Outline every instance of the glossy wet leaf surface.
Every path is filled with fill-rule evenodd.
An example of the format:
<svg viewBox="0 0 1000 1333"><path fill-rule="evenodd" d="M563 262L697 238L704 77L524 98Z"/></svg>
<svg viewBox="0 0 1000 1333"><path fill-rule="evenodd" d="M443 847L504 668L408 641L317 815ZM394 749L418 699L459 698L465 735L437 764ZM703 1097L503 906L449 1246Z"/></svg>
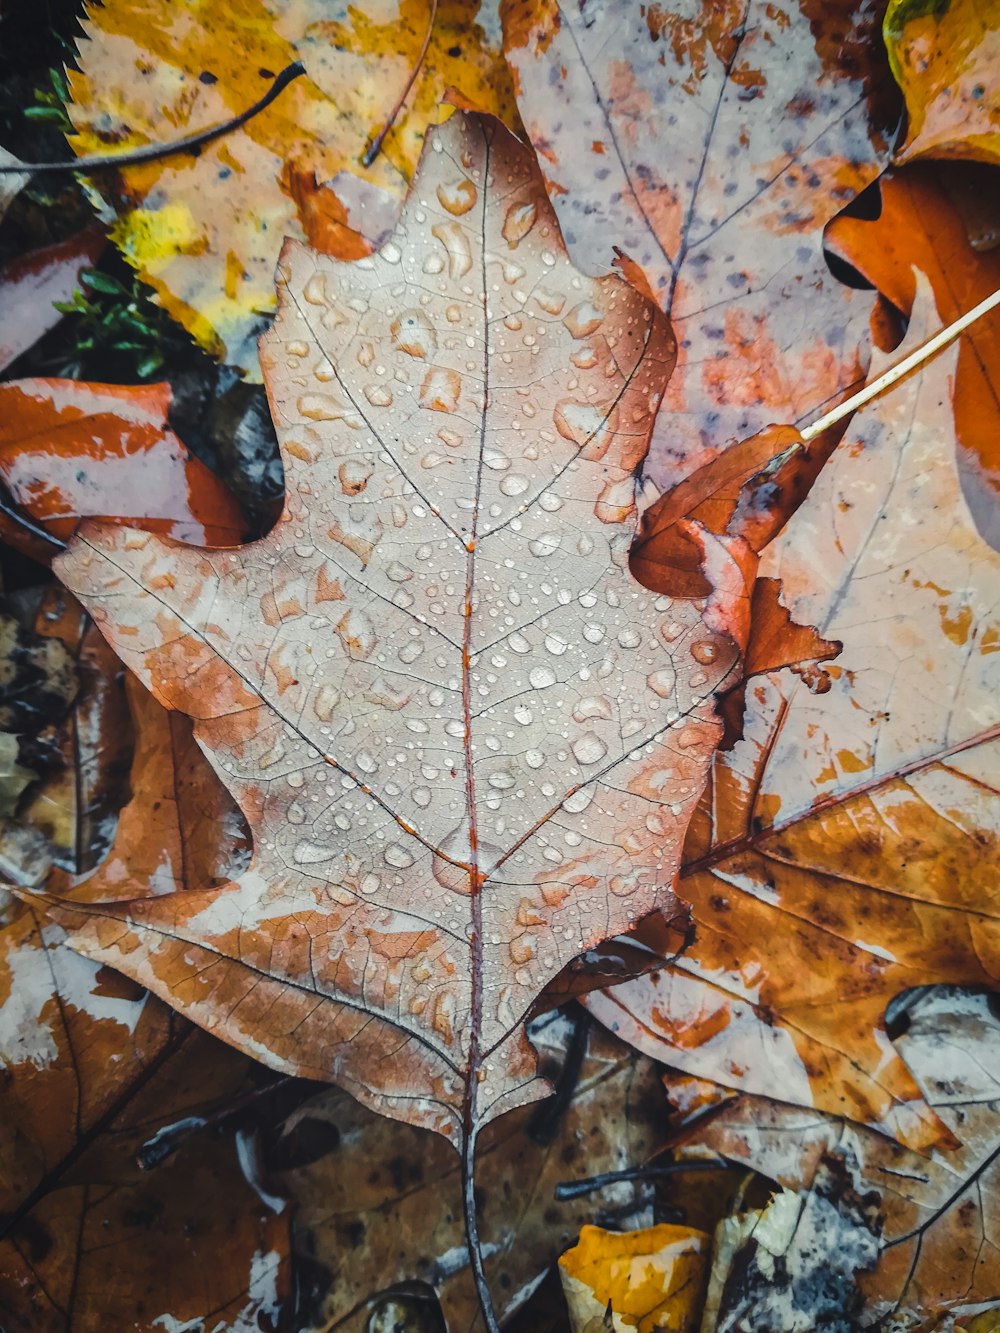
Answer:
<svg viewBox="0 0 1000 1333"><path fill-rule="evenodd" d="M197 735L252 823L256 859L241 878L211 893L175 895L73 918L79 947L130 972L198 1020L281 1067L339 1080L364 1102L457 1138L463 1115L484 1121L539 1093L519 1023L537 993L571 958L669 899L673 865L718 732L710 694L735 668L734 634L747 597L741 571L723 539L703 538L715 589L708 605L660 601L630 580L625 560L634 527L633 480L670 360L670 342L646 302L617 279L582 280L566 261L530 157L497 124L457 116L436 134L400 230L377 256L347 267L293 246L285 256L280 319L263 352L286 470L287 508L277 529L238 553L195 553L142 534L91 529L59 566L118 650L161 701L195 715Z"/></svg>
<svg viewBox="0 0 1000 1333"><path fill-rule="evenodd" d="M883 27L891 66L905 96L908 121L906 139L897 155L904 161L921 156L977 159L995 164L1000 163L1000 93L996 75L1000 54L1000 32L995 5L971 0L950 0L943 4L927 4L920 0L890 0Z"/></svg>
<svg viewBox="0 0 1000 1333"><path fill-rule="evenodd" d="M11 381L0 386L0 478L28 517L57 539L69 538L82 517L99 517L142 526L185 540L225 546L238 544L246 523L231 491L199 460L191 456L166 421L171 400L170 385L122 386L43 378ZM8 540L26 547L30 554L51 555L52 549L4 515L4 532Z"/></svg>

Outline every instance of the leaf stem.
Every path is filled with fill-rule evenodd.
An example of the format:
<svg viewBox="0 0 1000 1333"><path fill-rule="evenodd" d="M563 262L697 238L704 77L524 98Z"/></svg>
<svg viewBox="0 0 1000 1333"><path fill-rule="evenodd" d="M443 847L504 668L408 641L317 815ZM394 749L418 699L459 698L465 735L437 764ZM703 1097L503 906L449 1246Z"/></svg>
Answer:
<svg viewBox="0 0 1000 1333"><path fill-rule="evenodd" d="M890 388L911 371L952 341L969 326L1000 304L999 288L966 313L934 335L923 344L849 398L801 430L802 441L809 442L835 424Z"/></svg>
<svg viewBox="0 0 1000 1333"><path fill-rule="evenodd" d="M464 1221L472 1273L487 1333L500 1333L500 1328L493 1306L491 1293L484 1269L482 1250L478 1230L474 1183L474 1165L477 1134L474 1127L466 1125L462 1141L461 1164L461 1179Z"/></svg>
<svg viewBox="0 0 1000 1333"><path fill-rule="evenodd" d="M436 19L438 4L438 0L431 0L429 20L421 49L407 81L384 123L372 139L361 159L362 165L366 168L370 167L380 152L385 139L395 122L411 90L425 59Z"/></svg>
<svg viewBox="0 0 1000 1333"><path fill-rule="evenodd" d="M150 144L128 152L85 156L66 163L21 163L0 165L0 173L58 173L62 172L90 174L93 170L133 165L187 152L238 128L267 108L288 85L306 71L299 61L291 63L278 73L268 91L260 99L234 118L170 143L162 144Z"/></svg>

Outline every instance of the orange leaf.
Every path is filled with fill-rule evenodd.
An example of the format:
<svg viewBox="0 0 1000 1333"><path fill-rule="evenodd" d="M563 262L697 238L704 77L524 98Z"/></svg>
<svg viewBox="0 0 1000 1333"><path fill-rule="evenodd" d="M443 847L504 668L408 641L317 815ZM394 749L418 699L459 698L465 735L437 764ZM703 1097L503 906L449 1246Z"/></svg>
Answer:
<svg viewBox="0 0 1000 1333"><path fill-rule="evenodd" d="M928 4L921 0L891 0L886 13L884 33L892 69L905 94L908 123L907 137L896 158L903 161L922 156L969 158L1000 164L1000 92L996 75L1000 58L1000 24L993 0L949 0L944 4Z"/></svg>
<svg viewBox="0 0 1000 1333"><path fill-rule="evenodd" d="M921 165L885 175L880 182L881 213L875 222L845 216L837 219L828 231L828 246L862 273L894 306L908 315L912 309L916 290L915 270L927 276L941 324L950 323L1000 287L1000 252L980 253L970 245L961 217L940 182L935 166ZM1000 480L1000 311L994 311L973 325L960 341L953 395L954 432L961 451L959 463L963 489L978 528L995 545L1000 545L995 518Z"/></svg>
<svg viewBox="0 0 1000 1333"><path fill-rule="evenodd" d="M59 538L69 537L82 517L96 517L211 545L236 545L246 524L232 494L204 464L191 455L166 424L171 395L169 385L135 386L100 385L60 379L29 379L0 384L0 476L17 502L34 521ZM22 545L17 525L8 520L4 535L14 544Z"/></svg>
<svg viewBox="0 0 1000 1333"><path fill-rule="evenodd" d="M598 1333L611 1328L615 1333L672 1331L694 1333L699 1326L708 1273L709 1237L703 1232L681 1226L662 1224L650 1228L622 1234L591 1226L582 1227L578 1244L560 1257L559 1267L574 1333ZM610 1309L610 1323L604 1317Z"/></svg>
<svg viewBox="0 0 1000 1333"><path fill-rule="evenodd" d="M793 616L844 642L839 660L825 668L831 688L816 695L789 669L773 672L750 688L744 739L715 762L711 784L690 831L679 890L692 904L696 938L672 967L585 1000L620 1035L688 1073L885 1128L914 1145L949 1135L923 1104L912 1078L887 1041L883 1017L889 998L905 987L938 982L995 985L999 979L995 871L1000 804L994 760L1000 737L995 666L1000 637L995 594L1000 557L978 534L964 498L951 435L951 393L957 349L953 347L859 414L814 484L809 500L766 554L764 570L782 578L784 600ZM936 322L924 284L907 339L916 346Z"/></svg>

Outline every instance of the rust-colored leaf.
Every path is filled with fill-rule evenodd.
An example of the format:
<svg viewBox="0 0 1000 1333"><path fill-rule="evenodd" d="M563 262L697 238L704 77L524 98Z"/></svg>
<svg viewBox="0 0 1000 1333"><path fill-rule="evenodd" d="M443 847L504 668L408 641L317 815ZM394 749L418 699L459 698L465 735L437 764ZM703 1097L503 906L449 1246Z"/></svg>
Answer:
<svg viewBox="0 0 1000 1333"><path fill-rule="evenodd" d="M196 1113L241 1089L247 1077L247 1059L213 1041L138 987L64 947L60 927L5 899L0 923L0 1076L3 1080L0 1125L0 1318L7 1333L63 1333L68 1330L175 1327L210 1318L212 1328L278 1327L289 1302L289 1213L265 1208L243 1176L231 1137L203 1139L150 1176L139 1172L134 1151L164 1120Z"/></svg>
<svg viewBox="0 0 1000 1333"><path fill-rule="evenodd" d="M60 379L28 379L0 384L0 477L29 517L58 539L69 537L82 517L97 517L165 533L181 540L224 546L237 544L246 526L238 504L227 487L185 448L166 423L171 397L170 385L135 386L100 385ZM36 555L43 543L7 519L2 530L6 539Z"/></svg>
<svg viewBox="0 0 1000 1333"><path fill-rule="evenodd" d="M995 1308L1000 1282L1000 1255L995 1224L1000 1185L1000 1092L994 1056L1000 1032L986 996L932 990L915 993L906 1002L907 1029L895 1042L930 1105L949 1127L960 1147L922 1156L880 1135L837 1119L763 1099L744 1096L717 1114L701 1131L699 1147L686 1150L697 1157L709 1149L758 1170L808 1200L826 1159L838 1158L858 1176L857 1186L876 1208L880 1221L871 1271L859 1276L867 1312L884 1320L903 1310L910 1319L938 1320L949 1310ZM749 1325L763 1318L759 1304L748 1313ZM845 1232L851 1232L851 1219L841 1210ZM861 1235L861 1244L870 1245L872 1237Z"/></svg>
<svg viewBox="0 0 1000 1333"><path fill-rule="evenodd" d="M933 982L997 984L996 864L999 805L995 774L1000 731L996 666L1000 636L995 597L1000 557L979 535L962 490L951 427L951 393L957 352L953 347L860 414L820 475L805 506L769 550L762 569L781 578L785 602L795 618L844 643L840 658L824 667L830 689L816 694L791 669L774 672L750 685L744 739L716 761L709 790L692 824L678 891L693 904L696 938L671 968L586 1000L594 1012L631 1042L692 1074L884 1127L915 1144L945 1134L886 1037L883 1018L887 1001L903 987ZM913 313L908 341L916 344L939 322L925 285Z"/></svg>
<svg viewBox="0 0 1000 1333"><path fill-rule="evenodd" d="M700 533L713 590L707 604L661 601L631 580L626 559L635 524L634 479L672 354L662 320L619 278L584 280L569 266L531 156L496 123L457 114L433 135L401 228L379 254L346 266L292 245L282 267L279 322L262 347L288 482L285 514L268 537L235 553L194 552L145 533L90 527L58 565L117 649L162 702L196 717L196 735L249 819L256 849L250 869L220 889L58 911L80 948L134 976L228 1040L282 1068L338 1080L366 1104L458 1139L541 1091L519 1023L540 989L573 957L670 898L684 831L720 731L711 696L734 672L749 601L741 543Z"/></svg>
<svg viewBox="0 0 1000 1333"><path fill-rule="evenodd" d="M258 380L257 338L275 305L274 270L284 236L326 245L340 258L354 258L381 238L387 199L394 224L428 126L438 118L442 91L452 84L488 111L517 123L510 79L495 39L480 20L478 0L441 0L419 76L379 156L367 170L360 163L369 131L381 124L417 61L430 15L428 0L378 0L333 9L323 0L246 0L238 6L195 0L180 6L150 6L139 0L109 0L89 7L76 70L66 71L74 101L68 109L76 131L70 143L78 153L117 151L179 137L228 120L258 100L281 70L300 59L307 69L261 115L192 153L123 169L125 199L106 194L119 213L112 237L164 306L203 346ZM380 208L352 207L359 190L383 200Z"/></svg>
<svg viewBox="0 0 1000 1333"><path fill-rule="evenodd" d="M0 269L0 370L4 369L56 324L62 316L52 303L69 301L78 285L81 271L97 260L106 243L103 229L94 225L62 242L33 251L10 262Z"/></svg>
<svg viewBox="0 0 1000 1333"><path fill-rule="evenodd" d="M829 247L860 271L891 304L908 316L913 307L917 270L928 278L942 325L950 323L1000 287L1000 251L978 252L969 242L961 215L953 205L934 165L923 164L885 175L879 183L882 211L875 222L841 216L828 231ZM981 534L1000 550L1000 522L997 517L1000 486L1000 314L995 310L972 326L960 341L953 395L954 433L960 448L959 463L963 492Z"/></svg>
<svg viewBox="0 0 1000 1333"><path fill-rule="evenodd" d="M928 3L924 0L890 0L884 22L885 41L892 70L904 92L908 119L907 137L896 157L902 161L921 156L968 158L1000 164L1000 87L996 76L1000 61L1000 18L993 0L949 0L945 3Z"/></svg>
<svg viewBox="0 0 1000 1333"><path fill-rule="evenodd" d="M878 104L883 83L891 83L878 33L878 8L855 0L787 5L768 2L603 5L596 0L561 6L553 0L503 0L505 51L515 73L518 101L574 261L587 272L605 272L619 255L627 273L642 275L675 329L680 354L654 434L645 471L664 489L727 445L775 421L797 421L865 375L868 297L834 280L822 255L824 225L887 163L890 145L877 126L894 124Z"/></svg>

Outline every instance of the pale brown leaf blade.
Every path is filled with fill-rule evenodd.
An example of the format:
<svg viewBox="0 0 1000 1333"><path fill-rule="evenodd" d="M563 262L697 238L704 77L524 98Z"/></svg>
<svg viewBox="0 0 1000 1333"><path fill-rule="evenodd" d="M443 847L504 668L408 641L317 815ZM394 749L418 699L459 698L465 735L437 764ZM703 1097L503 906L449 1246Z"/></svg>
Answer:
<svg viewBox="0 0 1000 1333"><path fill-rule="evenodd" d="M692 528L713 590L707 604L657 598L630 579L626 559L635 528L634 481L673 354L668 331L643 298L617 278L584 279L569 266L531 155L494 122L458 114L432 135L400 229L378 254L347 266L292 245L282 266L280 316L263 349L289 490L283 519L267 538L239 552L193 552L146 535L90 528L60 565L120 653L163 702L197 717L196 734L253 827L256 859L241 879L214 891L74 913L79 947L122 968L220 1035L277 1066L341 1080L368 1105L456 1137L539 1092L519 1023L538 992L572 957L670 900L684 832L719 734L712 696L733 675L749 609L745 544Z"/></svg>
<svg viewBox="0 0 1000 1333"><path fill-rule="evenodd" d="M845 288L831 273L823 254L823 228L888 162L897 111L878 104L879 89L891 84L874 8L848 0L790 5L683 0L670 6L548 0L503 0L505 52L514 72L519 110L540 161L573 261L590 274L605 271L616 261L647 284L677 333L679 357L653 437L645 472L664 489L717 452L773 422L797 422L865 376L869 295Z"/></svg>

